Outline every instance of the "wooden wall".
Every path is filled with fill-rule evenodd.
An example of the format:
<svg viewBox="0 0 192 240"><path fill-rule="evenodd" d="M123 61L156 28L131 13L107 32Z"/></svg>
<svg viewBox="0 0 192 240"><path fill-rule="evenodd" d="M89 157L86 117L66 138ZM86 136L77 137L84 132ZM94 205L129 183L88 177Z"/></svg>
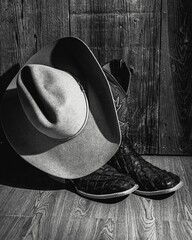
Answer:
<svg viewBox="0 0 192 240"><path fill-rule="evenodd" d="M128 65L133 69L133 73L129 93L129 135L139 153L148 154L192 154L192 78L192 69L190 65L192 61L192 4L190 0L74 0L0 0L0 73L1 95L5 86L5 80L10 80L29 57L51 41L71 35L79 37L88 44L102 65L115 58L123 58Z"/></svg>

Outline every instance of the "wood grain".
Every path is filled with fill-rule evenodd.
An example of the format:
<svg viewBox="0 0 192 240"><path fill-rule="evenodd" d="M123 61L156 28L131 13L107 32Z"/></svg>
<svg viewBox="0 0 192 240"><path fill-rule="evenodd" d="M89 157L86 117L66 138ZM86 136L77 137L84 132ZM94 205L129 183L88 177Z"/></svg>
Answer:
<svg viewBox="0 0 192 240"><path fill-rule="evenodd" d="M92 14L97 13L95 14L102 13L100 14L107 13L116 13L117 15L125 13L126 15L128 12L141 13L145 13L160 12L161 0L152 1L150 0L146 0L142 1L138 0L132 0L128 1L122 0L114 1L116 0L92 0L88 1L84 0L71 0L70 3L71 9L70 7L71 13L77 14L81 13Z"/></svg>
<svg viewBox="0 0 192 240"><path fill-rule="evenodd" d="M144 156L146 160L163 169L171 171L179 175L184 183L184 187L168 198L161 200L154 200L142 197L132 194L127 197L116 202L106 202L90 200L82 197L63 185L63 189L47 190L39 190L10 187L0 184L0 239L15 240L25 239L26 240L42 240L46 239L57 240L77 240L82 239L105 240L118 239L122 240L139 239L145 240L149 239L154 240L190 240L192 236L192 167L191 163L192 157ZM53 183L57 184L54 180L49 180L50 188L52 188Z"/></svg>
<svg viewBox="0 0 192 240"><path fill-rule="evenodd" d="M129 135L135 144L136 149L140 152L145 153L158 153L158 122L159 100L159 64L160 42L160 2L158 1L139 4L138 1L131 1L126 5L122 0L110 5L109 1L102 1L92 2L82 1L77 3L72 1L70 5L71 19L71 31L72 35L79 37L85 41L95 54L101 65L115 58L123 58L128 65L132 67L134 73L132 79L129 94L129 98L128 102L129 108Z"/></svg>
<svg viewBox="0 0 192 240"><path fill-rule="evenodd" d="M190 13L192 9L192 5L190 1L166 1L162 0L162 24L161 45L162 43L161 52L161 70L160 111L160 153L166 154L170 152L177 154L191 154L192 152L191 138L192 114L191 108L192 102L192 71L191 67L192 53L192 39L191 26L192 18Z"/></svg>
<svg viewBox="0 0 192 240"><path fill-rule="evenodd" d="M0 236L2 240L11 240L15 239L20 240L18 239L23 239L23 237L27 231L31 223L32 219L31 217L13 216L0 216L0 220L1 224L0 229ZM36 239L38 238L33 238ZM32 237L31 239L33 239Z"/></svg>
<svg viewBox="0 0 192 240"><path fill-rule="evenodd" d="M7 188L1 188L0 193L0 216L5 216L3 215L10 216L18 216L29 217L33 216L34 212L33 213L35 201L38 193L35 191L28 190L24 189L18 189L10 187L5 187Z"/></svg>
<svg viewBox="0 0 192 240"><path fill-rule="evenodd" d="M18 0L14 1L2 0L0 3L0 35L1 39L0 48L0 99L6 87L13 78L20 68L31 56L48 43L62 37L68 36L70 34L69 17L69 10L68 1L46 1L42 0L40 1ZM4 143L4 135L1 128L0 131L0 143Z"/></svg>
<svg viewBox="0 0 192 240"><path fill-rule="evenodd" d="M142 1L138 0L121 0L115 1L103 0L79 1L69 0L47 1L43 0L39 1L19 0L14 1L2 0L0 4L1 13L0 18L1 22L0 29L1 42L0 47L0 97L6 86L6 82L10 81L22 65L36 52L50 42L62 37L72 35L80 38L85 41L95 54L101 65L115 58L123 58L131 68L133 73L130 85L128 102L129 108L129 126L128 133L137 151L144 154L191 154L192 145L191 136L191 110L192 102L191 71L190 64L192 56L191 51L191 14L192 5L189 0L185 1L146 0ZM0 138L3 143L4 136L0 128Z"/></svg>
<svg viewBox="0 0 192 240"><path fill-rule="evenodd" d="M2 0L1 3L1 26L0 30L1 38L1 54L0 58L1 64L1 74L14 64L18 63L22 65L37 51L51 41L53 41L61 37L69 35L69 14L68 1L30 1L26 0L24 1L18 0L14 1Z"/></svg>
<svg viewBox="0 0 192 240"><path fill-rule="evenodd" d="M189 0L185 1L145 0L120 0L116 1L102 0L81 1L67 0L49 1L43 0L39 1L19 0L14 1L2 0L0 4L0 34L1 38L0 47L1 54L0 59L0 95L6 87L7 82L11 80L25 61L46 44L59 38L71 35L82 38L93 51L100 63L103 64L114 58L123 58L132 69L133 73L129 90L129 135L136 149L141 153L156 154L191 154L191 108L192 104L191 73L190 63L192 55L191 46L191 14L192 4ZM192 239L192 157L150 156L144 156L147 160L158 166L179 174L184 183L184 187L170 197L159 201L140 197L133 194L118 202L102 202L89 200L78 196L70 186L56 182L43 173L27 164L13 152L1 132L0 146L1 154L6 157L1 160L0 179L0 239L5 240L32 240L71 240L75 239L98 240L116 239L125 240L135 239L168 240Z"/></svg>

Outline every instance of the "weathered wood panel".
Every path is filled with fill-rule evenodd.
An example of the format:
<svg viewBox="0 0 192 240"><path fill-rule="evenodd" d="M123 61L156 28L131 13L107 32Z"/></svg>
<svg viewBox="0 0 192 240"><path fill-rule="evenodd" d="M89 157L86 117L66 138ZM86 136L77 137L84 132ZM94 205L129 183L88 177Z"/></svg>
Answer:
<svg viewBox="0 0 192 240"><path fill-rule="evenodd" d="M12 1L6 0L2 0L0 3L0 74L0 98L7 85L12 79L21 67L31 56L48 43L62 37L68 36L70 34L69 17L69 10L68 1L64 1L60 0L56 1L49 1L43 0L39 1L21 0ZM1 145L4 140L4 136L0 127L0 139ZM0 146L5 149L6 144Z"/></svg>
<svg viewBox="0 0 192 240"><path fill-rule="evenodd" d="M0 57L1 75L15 64L24 64L26 60L30 57L37 51L48 43L57 39L58 38L63 37L69 35L69 14L68 1L47 1L43 0L39 1L19 0L14 1L2 0L0 3L1 15L0 13L1 21L0 31L1 39L1 55Z"/></svg>
<svg viewBox="0 0 192 240"><path fill-rule="evenodd" d="M128 65L132 67L133 71L132 81L130 86L128 103L129 105L129 136L135 144L136 149L140 152L145 153L158 153L158 122L159 100L159 63L160 45L161 1L112 1L86 1L71 1L70 7L71 25L71 34L82 38L91 48L102 65L111 60L117 58L123 58Z"/></svg>
<svg viewBox="0 0 192 240"><path fill-rule="evenodd" d="M192 60L192 17L191 13L192 9L192 1L176 1L172 0L166 1L162 0L162 18L161 45L162 43L161 52L161 79L160 102L161 107L160 110L160 153L167 154L171 153L174 154L192 154L192 66L191 68Z"/></svg>
<svg viewBox="0 0 192 240"><path fill-rule="evenodd" d="M93 0L89 1L83 0L84 1L78 0L70 0L70 11L71 13L80 14L84 13L87 14L92 14L97 13L95 14L101 13L99 14L108 13L113 13L120 14L124 13L127 14L128 12L143 13L160 12L161 10L161 0L151 1L153 0L117 0Z"/></svg>
<svg viewBox="0 0 192 240"><path fill-rule="evenodd" d="M190 1L178 0L180 1L150 0L120 0L116 1L104 0L79 1L69 0L48 1L44 0L39 1L19 0L14 1L2 0L0 4L0 35L1 39L0 44L0 73L1 79L0 96L6 86L6 82L10 81L25 61L46 44L59 38L70 35L79 37L85 41L93 51L101 65L115 58L123 58L133 71L129 92L128 104L129 108L129 126L128 133L137 151L150 154L192 154L192 142L191 136L192 128L192 116L191 112L192 102L191 71L190 64L192 56L191 25L192 19L191 15L192 5ZM4 134L0 133L2 140Z"/></svg>

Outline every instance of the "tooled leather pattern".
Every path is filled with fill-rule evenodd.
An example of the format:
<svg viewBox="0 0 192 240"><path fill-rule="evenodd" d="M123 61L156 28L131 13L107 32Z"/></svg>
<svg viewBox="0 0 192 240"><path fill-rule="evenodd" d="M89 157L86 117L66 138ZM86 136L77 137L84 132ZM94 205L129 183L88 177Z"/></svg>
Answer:
<svg viewBox="0 0 192 240"><path fill-rule="evenodd" d="M180 180L179 176L165 170L163 170L153 165L146 161L135 151L130 142L128 138L123 138L122 144L121 145L118 151L115 155L110 161L113 167L114 167L119 171L125 174L129 174L139 186L139 190L146 191L150 191L161 190L171 188L178 184Z"/></svg>
<svg viewBox="0 0 192 240"><path fill-rule="evenodd" d="M89 193L100 194L109 194L111 193L123 191L132 188L135 184L135 182L128 176L123 175L120 173L114 168L107 164L106 164L93 173L84 177L77 179L73 180L77 188L82 191Z"/></svg>
<svg viewBox="0 0 192 240"><path fill-rule="evenodd" d="M128 118L127 112L128 114L127 94L123 91L119 85L114 83L110 82L112 92L117 113L122 134L123 137L121 145L117 152L109 162L110 165L114 167L120 172L131 176L138 185L139 183L139 190L148 191L153 190L151 191L170 188L176 185L181 180L178 176L170 172L165 171L158 168L146 161L136 152L132 146L128 137L127 138Z"/></svg>
<svg viewBox="0 0 192 240"><path fill-rule="evenodd" d="M127 94L122 91L121 87L111 82L109 82L111 87L112 92L115 105L118 117L120 127L122 135L125 135L128 127L128 117L127 112L128 114L127 101Z"/></svg>

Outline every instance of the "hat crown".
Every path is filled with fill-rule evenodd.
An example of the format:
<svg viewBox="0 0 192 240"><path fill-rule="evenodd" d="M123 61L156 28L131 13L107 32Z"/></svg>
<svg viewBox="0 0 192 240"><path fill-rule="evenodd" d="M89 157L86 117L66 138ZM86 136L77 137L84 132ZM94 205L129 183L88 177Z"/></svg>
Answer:
<svg viewBox="0 0 192 240"><path fill-rule="evenodd" d="M58 139L67 139L76 136L83 128L85 124L88 112L88 105L86 96L73 76L66 72L43 65L35 64L29 64L22 69L18 77L17 82L19 97L23 108L27 117L34 127L47 136Z"/></svg>

